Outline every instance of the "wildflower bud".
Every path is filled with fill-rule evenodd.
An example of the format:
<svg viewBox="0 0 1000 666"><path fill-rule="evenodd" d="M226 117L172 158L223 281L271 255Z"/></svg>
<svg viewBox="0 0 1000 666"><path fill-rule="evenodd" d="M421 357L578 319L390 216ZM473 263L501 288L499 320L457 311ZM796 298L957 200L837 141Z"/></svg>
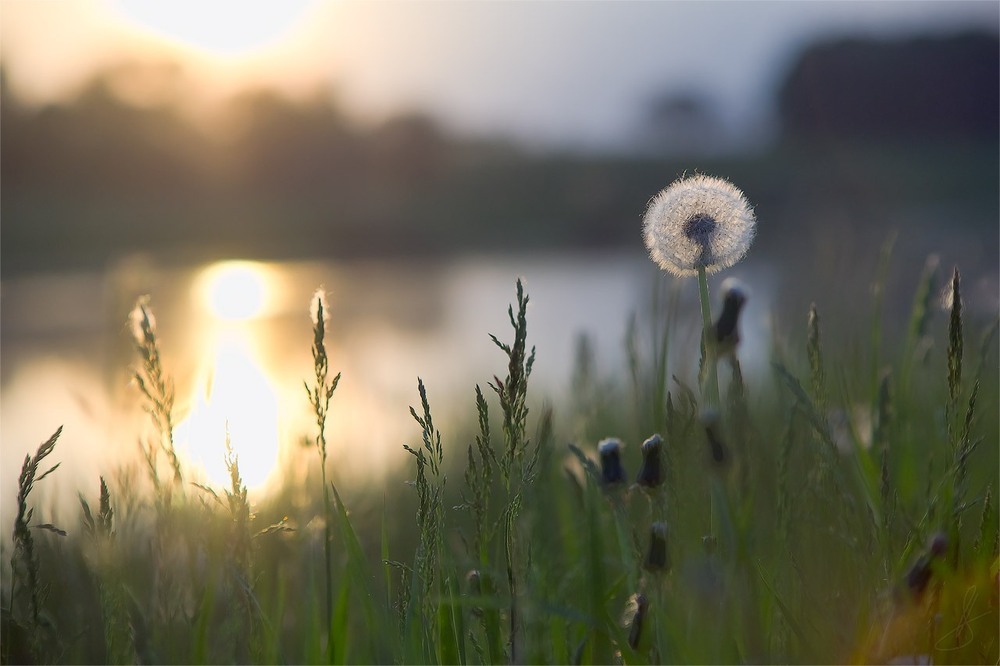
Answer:
<svg viewBox="0 0 1000 666"><path fill-rule="evenodd" d="M717 544L717 538L713 535L706 535L702 537L702 544L706 554L710 555L714 554Z"/></svg>
<svg viewBox="0 0 1000 666"><path fill-rule="evenodd" d="M637 485L651 489L659 486L665 481L662 467L662 439L659 434L655 434L643 442L641 449L643 458L641 466L637 476Z"/></svg>
<svg viewBox="0 0 1000 666"><path fill-rule="evenodd" d="M930 581L933 572L932 565L934 560L944 555L947 550L947 538L942 533L937 533L929 540L926 552L918 559L906 574L906 585L916 599L920 598Z"/></svg>
<svg viewBox="0 0 1000 666"><path fill-rule="evenodd" d="M649 548L644 565L647 570L666 573L670 570L671 562L668 550L667 535L667 528L665 524L661 522L656 522L652 524L650 531L650 541Z"/></svg>
<svg viewBox="0 0 1000 666"><path fill-rule="evenodd" d="M736 280L729 278L723 282L722 287L724 297L722 313L712 327L712 341L716 346L716 352L718 356L726 356L734 352L740 340L739 331L739 315L748 297L746 289Z"/></svg>
<svg viewBox="0 0 1000 666"><path fill-rule="evenodd" d="M621 462L620 455L622 444L617 438L606 438L599 443L598 447L601 465L601 475L602 485L609 487L619 485L625 483L625 474Z"/></svg>
<svg viewBox="0 0 1000 666"><path fill-rule="evenodd" d="M648 599L643 593L637 593L632 596L630 602L633 612L630 624L628 640L628 644L633 650L637 650L643 637L643 631L648 609Z"/></svg>
<svg viewBox="0 0 1000 666"><path fill-rule="evenodd" d="M714 410L706 410L701 417L701 421L706 433L706 438L709 445L711 461L717 467L723 467L728 461L728 453L720 434L720 418L718 413Z"/></svg>

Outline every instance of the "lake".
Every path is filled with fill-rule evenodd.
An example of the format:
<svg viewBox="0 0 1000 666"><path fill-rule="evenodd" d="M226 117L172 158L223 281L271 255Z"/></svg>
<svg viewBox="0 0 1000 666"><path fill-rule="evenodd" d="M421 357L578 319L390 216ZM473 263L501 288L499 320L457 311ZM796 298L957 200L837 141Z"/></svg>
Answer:
<svg viewBox="0 0 1000 666"><path fill-rule="evenodd" d="M148 430L137 389L130 385L129 365L134 362L128 316L138 296L149 293L166 369L175 378L178 447L217 480L221 472L226 420L248 484L260 484L278 458L312 431L313 421L301 382L312 376L310 298L321 284L329 296L328 346L331 369L344 375L333 401L328 436L340 475L381 474L408 461L401 444L419 442L419 429L409 416L408 405L418 404L417 376L424 379L437 422L447 435L448 421L473 418L474 387L506 373L505 358L487 336L512 339L506 308L515 300L515 279L522 277L529 297L528 343L537 347L531 394L558 404L568 390L581 333L589 337L600 374L624 376L626 327L631 316L648 317L656 281L667 282L642 253L463 257L447 261L226 263L183 267L162 265L147 257L134 257L101 271L23 276L2 282L2 484L14 489L21 461L63 423L66 429L53 457L64 462L60 479L96 487L97 476L136 454L138 437ZM767 269L729 270L752 285L754 296L747 311L746 348L767 350L765 320L774 278ZM691 317L684 344L693 351L673 371L690 376L697 361L697 320ZM695 281L680 285L681 311L697 314Z"/></svg>
<svg viewBox="0 0 1000 666"><path fill-rule="evenodd" d="M474 387L506 373L505 358L487 336L512 339L506 308L515 300L515 280L522 277L529 297L528 342L538 348L530 395L559 407L566 402L581 334L589 336L598 375L625 380L625 337L630 318L636 316L644 350L652 347L654 293L665 293L675 281L660 274L642 252L610 254L530 254L507 256L470 256L438 261L316 261L175 266L137 255L100 271L17 276L0 283L2 346L0 350L1 487L11 498L22 460L62 424L66 427L53 459L64 462L58 474L62 494L75 502L77 488L95 494L98 474L109 474L124 461L137 461L138 439L150 431L137 388L131 385L129 367L135 360L127 317L139 296L148 293L157 324L164 364L176 382L176 441L185 458L205 471L204 481L224 479L223 452L227 422L248 486L261 486L278 461L287 461L315 426L301 382L312 377L310 301L316 288L323 285L329 302L328 343L331 371L344 373L334 399L327 432L337 477L356 481L377 479L411 461L401 445L418 445L420 433L408 409L418 403L417 376L426 383L436 423L449 444L449 423L474 424ZM752 291L742 322L741 359L748 382L758 381L768 366L776 306L794 308L781 322L780 332L804 330L806 300L788 297L803 281L783 279L778 267L751 258L724 273L741 279ZM699 315L695 280L676 283L681 325L673 340L670 373L693 380L698 358ZM887 306L905 314L922 261L912 262ZM996 317L995 275L988 271L966 283L988 295L979 313ZM3 502L3 522L13 519L13 502ZM721 276L710 277L717 308ZM838 292L826 279L823 294ZM844 308L859 308L840 295ZM841 322L855 327L862 319Z"/></svg>

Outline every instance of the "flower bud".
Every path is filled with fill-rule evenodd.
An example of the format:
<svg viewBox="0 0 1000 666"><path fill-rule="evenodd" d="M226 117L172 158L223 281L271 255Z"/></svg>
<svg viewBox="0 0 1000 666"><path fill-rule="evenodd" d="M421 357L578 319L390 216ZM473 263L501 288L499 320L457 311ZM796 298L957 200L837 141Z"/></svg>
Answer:
<svg viewBox="0 0 1000 666"><path fill-rule="evenodd" d="M671 561L668 549L667 534L667 528L664 522L656 522L651 525L649 547L644 565L647 570L654 572L660 572L665 573L669 571L671 566Z"/></svg>
<svg viewBox="0 0 1000 666"><path fill-rule="evenodd" d="M620 454L622 445L619 439L615 438L606 438L599 443L598 448L600 457L601 469L601 478L602 484L606 487L616 486L625 483L625 474L621 462Z"/></svg>
<svg viewBox="0 0 1000 666"><path fill-rule="evenodd" d="M664 477L662 461L662 439L659 434L655 434L643 442L641 449L643 458L636 482L640 486L652 489L660 486L664 481Z"/></svg>
<svg viewBox="0 0 1000 666"><path fill-rule="evenodd" d="M630 600L630 604L634 609L629 628L628 644L634 650L638 649L640 642L643 637L643 631L648 609L648 599L643 593L636 593Z"/></svg>

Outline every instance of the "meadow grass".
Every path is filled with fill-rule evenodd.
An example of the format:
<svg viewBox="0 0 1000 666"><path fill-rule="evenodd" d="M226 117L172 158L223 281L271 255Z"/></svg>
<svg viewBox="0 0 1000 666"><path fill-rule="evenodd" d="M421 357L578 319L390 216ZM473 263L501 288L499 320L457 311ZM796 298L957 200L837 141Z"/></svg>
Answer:
<svg viewBox="0 0 1000 666"><path fill-rule="evenodd" d="M518 280L509 336L491 336L498 350L498 374L470 391L468 422L440 424L433 418L433 386L416 381L411 484L390 495L342 497L329 469L325 426L339 376L329 379L323 298L313 300L313 384L305 383L318 428L309 440L319 450L305 487L286 487L252 507L229 441L226 462L231 484L223 493L190 483L172 445L173 395L148 302L136 309L137 386L146 399L156 435L140 442L146 472L111 470L80 496L80 519L63 529L33 520L34 486L60 477L39 467L56 449L60 430L25 459L8 566L3 570L3 661L130 663L838 663L916 659L923 663L996 663L1000 657L998 582L998 423L997 322L968 321L957 269L946 281L950 307L945 317L933 316L939 270L929 264L916 288L904 341L883 345L881 289L875 289L872 316L855 340L830 341L817 303L801 314L801 327L775 346L769 378L745 382L738 357L692 348L690 358L709 353L708 389L689 386L669 367L680 321L678 283L661 276L647 337L635 318L629 327L626 366L617 377L599 378L585 337L581 340L572 390L559 417L528 391L535 353L528 343L528 295Z"/></svg>

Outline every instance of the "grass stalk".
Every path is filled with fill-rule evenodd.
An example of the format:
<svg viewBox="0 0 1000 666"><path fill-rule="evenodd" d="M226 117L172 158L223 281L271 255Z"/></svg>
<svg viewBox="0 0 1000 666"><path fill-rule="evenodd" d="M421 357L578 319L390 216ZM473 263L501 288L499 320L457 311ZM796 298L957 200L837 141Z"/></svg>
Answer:
<svg viewBox="0 0 1000 666"><path fill-rule="evenodd" d="M313 340L312 349L315 383L311 389L307 382L304 386L314 413L317 428L315 442L320 455L321 467L321 479L324 503L324 596L326 624L329 632L333 622L332 539L331 529L334 517L326 471L327 467L327 442L325 432L330 402L342 375L337 374L332 380L328 380L329 362L325 344L325 325L327 313L325 293L320 289L315 294L310 308L313 321ZM330 632L327 645L327 655L331 660L334 653L334 635Z"/></svg>

